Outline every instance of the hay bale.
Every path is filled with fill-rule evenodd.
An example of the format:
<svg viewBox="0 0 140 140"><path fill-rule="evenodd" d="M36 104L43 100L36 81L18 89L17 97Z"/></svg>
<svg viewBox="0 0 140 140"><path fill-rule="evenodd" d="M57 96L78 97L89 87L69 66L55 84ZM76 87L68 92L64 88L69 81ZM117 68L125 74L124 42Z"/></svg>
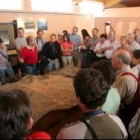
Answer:
<svg viewBox="0 0 140 140"><path fill-rule="evenodd" d="M22 78L19 82L10 84L7 84L3 86L1 86L1 90L21 89L26 92L30 100L32 108L32 114L35 121L35 122L39 120L42 117L49 112L54 110L67 109L77 105L77 102L73 85L73 78L78 70L77 68L70 66L61 70L50 73L43 76L38 76L28 75Z"/></svg>

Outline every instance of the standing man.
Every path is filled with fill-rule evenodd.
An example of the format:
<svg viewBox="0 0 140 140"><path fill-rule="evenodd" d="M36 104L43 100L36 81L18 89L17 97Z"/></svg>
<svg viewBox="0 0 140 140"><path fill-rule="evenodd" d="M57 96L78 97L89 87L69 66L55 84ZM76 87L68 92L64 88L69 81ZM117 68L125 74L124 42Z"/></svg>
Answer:
<svg viewBox="0 0 140 140"><path fill-rule="evenodd" d="M91 50L93 51L94 50L96 45L97 45L98 42L99 44L100 38L98 36L98 29L96 28L95 27L92 31L92 35L93 35L89 40L87 43L87 47Z"/></svg>
<svg viewBox="0 0 140 140"><path fill-rule="evenodd" d="M136 42L134 35L131 33L130 32L127 36L127 42L129 47L131 51L140 50L140 46L138 42L137 44L137 40Z"/></svg>
<svg viewBox="0 0 140 140"><path fill-rule="evenodd" d="M36 65L38 61L37 49L35 41L35 38L32 36L28 36L27 39L27 45L22 49L20 57L20 62L23 63L24 63L25 70L26 74L36 74Z"/></svg>
<svg viewBox="0 0 140 140"><path fill-rule="evenodd" d="M77 33L78 31L78 27L73 27L72 32L72 34L70 34L70 40L73 44L73 54L72 52L73 60L73 65L76 66L77 66L78 62L79 48L79 47L82 43L81 38Z"/></svg>
<svg viewBox="0 0 140 140"><path fill-rule="evenodd" d="M59 69L60 68L61 54L61 49L60 45L56 40L56 35L54 34L53 33L50 37L50 41L44 44L42 51L42 54L46 57L46 61L48 61L48 70L49 72L55 70Z"/></svg>
<svg viewBox="0 0 140 140"><path fill-rule="evenodd" d="M15 40L15 44L18 55L20 55L21 51L23 48L24 47L27 45L26 38L24 36L24 28L20 27L19 29L18 27L18 36Z"/></svg>
<svg viewBox="0 0 140 140"><path fill-rule="evenodd" d="M11 65L10 65L8 61L9 61L9 59L7 53L7 47L3 45L3 41L0 37L0 81L2 85L6 84L6 73L7 73L11 81L12 82L16 81L16 78L13 70Z"/></svg>
<svg viewBox="0 0 140 140"><path fill-rule="evenodd" d="M24 36L24 28L20 27L18 29L18 36L15 40L15 45L18 55L18 60L20 58L20 54L24 46L25 47L27 45L26 38ZM22 64L17 64L19 65L18 68L18 74L20 79L22 76L22 74L20 74L24 72L23 68L24 69Z"/></svg>
<svg viewBox="0 0 140 140"><path fill-rule="evenodd" d="M38 52L41 52L42 50L43 45L45 42L45 41L42 36L43 36L43 30L42 29L38 29L37 33L37 37L34 39L36 39L36 43Z"/></svg>
<svg viewBox="0 0 140 140"><path fill-rule="evenodd" d="M107 44L109 45L104 48L102 48L102 52L103 51L105 56L107 59L111 59L115 51L121 46L119 42L116 38L116 32L113 30L112 29L109 33L108 38Z"/></svg>
<svg viewBox="0 0 140 140"><path fill-rule="evenodd" d="M91 68L89 69L80 70L77 74L74 79L74 86L78 103L79 106L82 111L83 115L82 119L79 121L70 125L68 125L62 129L59 133L57 137L57 139L123 139L127 138L127 133L125 128L122 122L117 116L109 115L107 113L103 112L101 108L105 101L110 87L106 80L100 72Z"/></svg>
<svg viewBox="0 0 140 140"><path fill-rule="evenodd" d="M38 29L37 33L37 37L35 38L38 54L38 60L39 60L41 61L38 61L37 68L37 73L43 75L44 75L44 68L46 67L46 63L43 61L46 61L45 56L43 56L41 52L44 44L45 42L45 41L42 36L43 36L43 30L42 29Z"/></svg>
<svg viewBox="0 0 140 140"><path fill-rule="evenodd" d="M135 28L133 32L134 38L136 42L140 45L140 29L136 28Z"/></svg>
<svg viewBox="0 0 140 140"><path fill-rule="evenodd" d="M116 87L120 95L122 104L121 103L120 112L120 116L124 123L126 127L127 129L129 124L133 116L136 112L133 111L135 107L135 106L132 108L131 104L133 104L133 101L138 87L138 83L135 77L137 76L135 74L130 67L131 61L131 56L129 52L125 50L118 50L113 54L112 61L112 66L117 70L116 72L116 76L117 74L116 80L113 86L114 86L115 89Z"/></svg>
<svg viewBox="0 0 140 140"><path fill-rule="evenodd" d="M90 50L88 54L88 58L90 59L89 62L90 60L90 64L96 59L96 55L94 51L94 50L96 46L98 42L99 44L100 38L98 36L98 30L99 29L95 28L92 30L92 34L93 36L88 40L87 45L88 49Z"/></svg>

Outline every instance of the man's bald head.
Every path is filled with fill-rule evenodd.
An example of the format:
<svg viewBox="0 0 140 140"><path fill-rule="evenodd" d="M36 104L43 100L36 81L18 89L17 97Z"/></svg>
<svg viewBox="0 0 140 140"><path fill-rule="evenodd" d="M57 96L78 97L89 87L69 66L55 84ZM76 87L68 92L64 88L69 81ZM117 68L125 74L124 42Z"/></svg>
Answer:
<svg viewBox="0 0 140 140"><path fill-rule="evenodd" d="M119 50L115 52L112 58L112 64L114 68L119 69L123 68L124 66L132 64L131 63L131 56L129 52L125 50Z"/></svg>
<svg viewBox="0 0 140 140"><path fill-rule="evenodd" d="M130 65L131 63L131 56L129 52L125 50L118 50L116 53L117 57L123 61L125 63L123 64Z"/></svg>

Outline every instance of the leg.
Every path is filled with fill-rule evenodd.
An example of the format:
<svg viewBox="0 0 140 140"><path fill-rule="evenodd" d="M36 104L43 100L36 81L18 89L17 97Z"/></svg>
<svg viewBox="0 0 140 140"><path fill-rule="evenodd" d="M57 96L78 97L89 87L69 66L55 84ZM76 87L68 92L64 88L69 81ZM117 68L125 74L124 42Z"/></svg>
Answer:
<svg viewBox="0 0 140 140"><path fill-rule="evenodd" d="M34 65L33 67L32 65L33 73L34 74L36 75L37 73L36 65Z"/></svg>
<svg viewBox="0 0 140 140"><path fill-rule="evenodd" d="M6 82L5 77L5 70L0 70L1 83L3 86Z"/></svg>
<svg viewBox="0 0 140 140"><path fill-rule="evenodd" d="M8 66L6 70L6 71L8 74L10 78L14 79L15 77L14 71L13 70L11 66Z"/></svg>
<svg viewBox="0 0 140 140"><path fill-rule="evenodd" d="M33 71L33 67L28 65L25 65L25 73L28 74L34 74Z"/></svg>
<svg viewBox="0 0 140 140"><path fill-rule="evenodd" d="M67 59L68 65L72 65L72 56L68 56Z"/></svg>
<svg viewBox="0 0 140 140"><path fill-rule="evenodd" d="M57 58L54 62L54 66L55 70L58 70L60 67L58 59Z"/></svg>
<svg viewBox="0 0 140 140"><path fill-rule="evenodd" d="M76 66L77 66L78 60L78 56L79 52L78 51L74 51L72 54L73 58L73 65Z"/></svg>
<svg viewBox="0 0 140 140"><path fill-rule="evenodd" d="M62 56L63 67L67 66L67 56Z"/></svg>
<svg viewBox="0 0 140 140"><path fill-rule="evenodd" d="M50 61L47 67L47 68L50 73L53 69L53 61L50 60Z"/></svg>

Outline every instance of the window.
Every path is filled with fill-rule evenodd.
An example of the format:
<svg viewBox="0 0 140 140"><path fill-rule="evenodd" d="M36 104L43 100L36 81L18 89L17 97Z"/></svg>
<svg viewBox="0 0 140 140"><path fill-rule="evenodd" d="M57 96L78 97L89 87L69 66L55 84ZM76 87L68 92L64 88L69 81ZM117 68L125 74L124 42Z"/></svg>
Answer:
<svg viewBox="0 0 140 140"><path fill-rule="evenodd" d="M81 2L79 6L80 6L80 10L81 14L90 14L96 16L94 17L99 17L103 16L103 3L99 2L86 1L82 1L84 2Z"/></svg>
<svg viewBox="0 0 140 140"><path fill-rule="evenodd" d="M71 12L73 11L72 6L72 0L31 0L31 7L33 11L40 11L55 12Z"/></svg>
<svg viewBox="0 0 140 140"><path fill-rule="evenodd" d="M22 10L23 8L23 0L0 0L0 9L3 10Z"/></svg>
<svg viewBox="0 0 140 140"><path fill-rule="evenodd" d="M129 27L129 33L133 33L133 31L137 26L137 22L130 22Z"/></svg>

